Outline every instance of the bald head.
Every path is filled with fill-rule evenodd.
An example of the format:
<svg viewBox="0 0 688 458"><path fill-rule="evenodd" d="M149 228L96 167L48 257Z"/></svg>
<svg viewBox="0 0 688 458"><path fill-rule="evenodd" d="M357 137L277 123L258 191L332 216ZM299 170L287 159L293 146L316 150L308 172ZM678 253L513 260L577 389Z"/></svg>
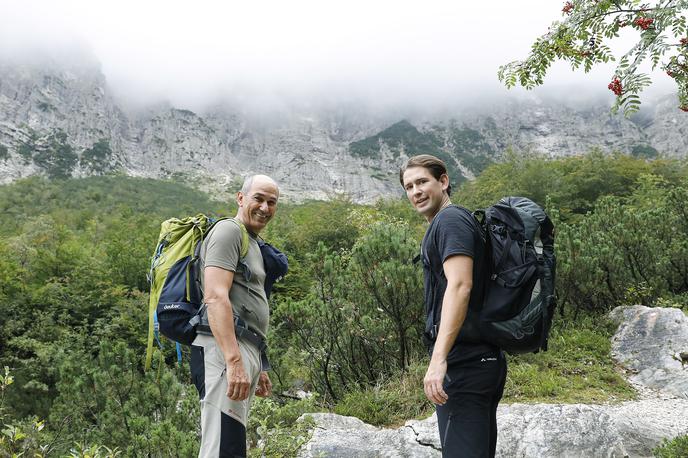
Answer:
<svg viewBox="0 0 688 458"><path fill-rule="evenodd" d="M260 174L257 174L246 177L241 188L241 192L246 195L250 192L252 187L254 184L258 185L265 184L272 185L277 191L278 196L279 192L278 186L275 180L268 176Z"/></svg>

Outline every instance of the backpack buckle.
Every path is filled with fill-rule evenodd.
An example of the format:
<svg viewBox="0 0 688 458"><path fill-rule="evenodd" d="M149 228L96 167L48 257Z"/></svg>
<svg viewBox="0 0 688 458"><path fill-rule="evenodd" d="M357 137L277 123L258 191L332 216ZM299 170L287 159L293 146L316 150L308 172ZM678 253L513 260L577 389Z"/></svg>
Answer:
<svg viewBox="0 0 688 458"><path fill-rule="evenodd" d="M234 315L233 319L236 338L238 338L242 336L247 329L247 327L243 319L236 315Z"/></svg>

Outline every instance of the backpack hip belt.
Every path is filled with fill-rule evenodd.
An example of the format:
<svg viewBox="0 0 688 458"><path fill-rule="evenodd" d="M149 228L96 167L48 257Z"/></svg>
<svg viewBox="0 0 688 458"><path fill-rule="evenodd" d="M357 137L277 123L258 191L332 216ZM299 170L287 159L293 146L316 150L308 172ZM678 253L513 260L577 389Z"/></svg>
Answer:
<svg viewBox="0 0 688 458"><path fill-rule="evenodd" d="M235 334L237 339L242 338L244 339L257 348L260 352L262 371L269 371L271 368L267 355L267 344L264 338L259 334L250 328L243 319L236 315L234 315L234 324ZM200 320L196 325L196 329L199 334L208 335L213 335L209 325L205 320ZM203 313L208 306L204 303L199 314L199 315Z"/></svg>

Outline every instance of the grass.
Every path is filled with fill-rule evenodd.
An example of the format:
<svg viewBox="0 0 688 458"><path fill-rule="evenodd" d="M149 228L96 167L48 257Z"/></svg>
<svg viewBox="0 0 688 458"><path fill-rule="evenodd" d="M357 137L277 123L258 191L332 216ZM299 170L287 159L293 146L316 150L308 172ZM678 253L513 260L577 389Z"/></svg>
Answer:
<svg viewBox="0 0 688 458"><path fill-rule="evenodd" d="M427 366L427 362L423 361L412 364L407 372L380 381L377 386L361 391L355 391L348 394L334 406L334 412L340 415L357 417L367 423L377 426L401 426L407 419L426 418L434 411L433 405L427 400L423 391L423 379Z"/></svg>
<svg viewBox="0 0 688 458"><path fill-rule="evenodd" d="M509 367L503 402L607 403L627 400L635 398L635 391L615 369L616 365L611 357L611 338L615 327L605 319L587 317L575 323L562 324L561 320L557 322L550 335L548 351L535 354L512 356L508 357Z"/></svg>

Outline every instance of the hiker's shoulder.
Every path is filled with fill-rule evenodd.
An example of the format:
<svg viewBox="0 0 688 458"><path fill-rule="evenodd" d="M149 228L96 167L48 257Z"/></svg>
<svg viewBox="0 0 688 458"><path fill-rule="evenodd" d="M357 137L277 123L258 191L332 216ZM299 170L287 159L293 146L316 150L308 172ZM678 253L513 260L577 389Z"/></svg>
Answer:
<svg viewBox="0 0 688 458"><path fill-rule="evenodd" d="M435 218L437 227L449 228L453 227L457 224L468 224L472 226L474 222L474 218L471 211L464 207L453 204L441 210Z"/></svg>
<svg viewBox="0 0 688 458"><path fill-rule="evenodd" d="M242 236L242 230L241 223L232 218L227 218L216 222L213 226L205 240L211 240L215 242L223 242L234 243L241 242Z"/></svg>

